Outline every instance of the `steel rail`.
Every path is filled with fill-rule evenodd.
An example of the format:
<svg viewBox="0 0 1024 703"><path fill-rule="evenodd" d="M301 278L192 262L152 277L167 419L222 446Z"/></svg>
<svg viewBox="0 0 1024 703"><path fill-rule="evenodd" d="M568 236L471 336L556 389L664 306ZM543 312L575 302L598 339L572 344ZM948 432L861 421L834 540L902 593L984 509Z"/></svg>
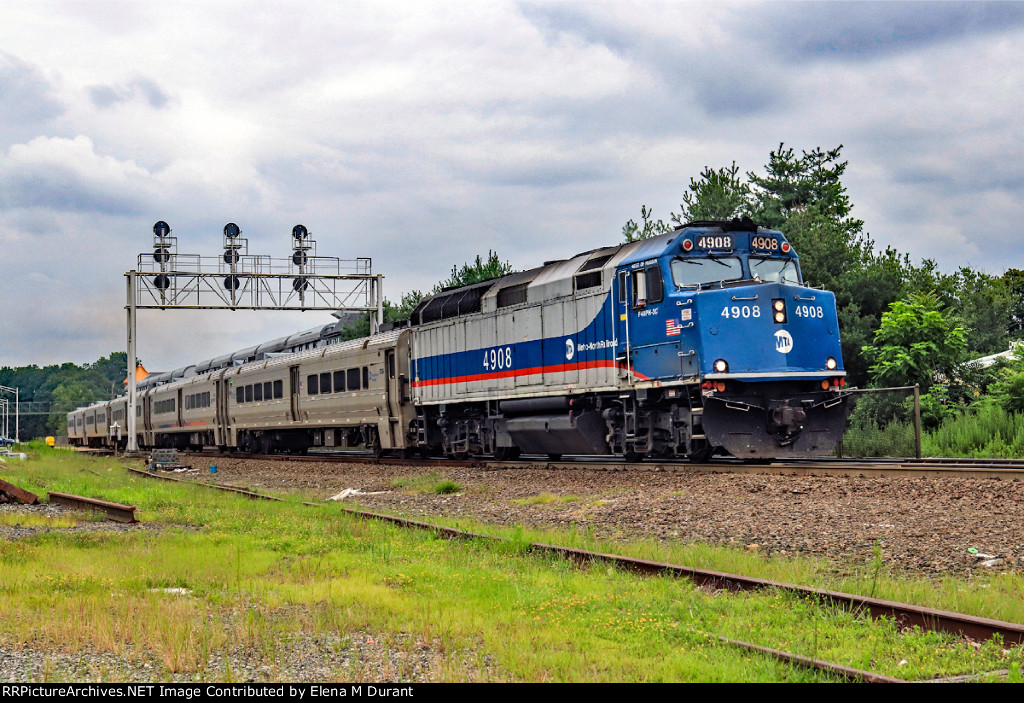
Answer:
<svg viewBox="0 0 1024 703"><path fill-rule="evenodd" d="M788 663L833 674L850 681L869 683L911 683L906 680L888 676L874 672L848 667L824 660L807 657L782 650L762 646L721 636L717 636L718 641L730 646L760 653Z"/></svg>
<svg viewBox="0 0 1024 703"><path fill-rule="evenodd" d="M135 507L76 495L50 491L48 495L49 502L58 504L75 509L86 509L105 512L109 520L125 523L138 523L134 516Z"/></svg>
<svg viewBox="0 0 1024 703"><path fill-rule="evenodd" d="M533 551L551 553L584 565L598 562L609 563L635 572L647 574L667 574L688 579L700 585L731 591L771 589L812 597L857 612L866 612L875 617L888 617L903 627L919 626L928 630L937 630L981 640L999 634L1007 644L1024 644L1024 624L1014 623L824 589L811 588L794 584L631 557L542 543L528 543L527 548ZM396 516L341 507L342 511L358 517L388 522L398 526L427 530L449 538L478 539L507 542L507 538L462 530ZM242 493L255 497L277 500L281 499L214 484L201 483L157 475L136 469L127 469L136 474ZM323 503L303 503L315 507L323 507Z"/></svg>
<svg viewBox="0 0 1024 703"><path fill-rule="evenodd" d="M38 504L38 497L34 494L6 481L0 480L0 493L14 498L26 504Z"/></svg>
<svg viewBox="0 0 1024 703"><path fill-rule="evenodd" d="M699 464L686 462L655 461L629 462L589 458L553 461L546 459L506 461L487 460L413 459L389 457L375 458L367 454L329 454L271 455L236 455L232 458L277 461L378 464L393 466L451 466L489 470L532 469L580 469L598 471L622 471L764 475L821 476L877 478L908 477L923 478L968 478L976 480L1024 480L1024 461L1017 460L897 459L821 459L772 462L768 464L749 464L725 460L720 462Z"/></svg>

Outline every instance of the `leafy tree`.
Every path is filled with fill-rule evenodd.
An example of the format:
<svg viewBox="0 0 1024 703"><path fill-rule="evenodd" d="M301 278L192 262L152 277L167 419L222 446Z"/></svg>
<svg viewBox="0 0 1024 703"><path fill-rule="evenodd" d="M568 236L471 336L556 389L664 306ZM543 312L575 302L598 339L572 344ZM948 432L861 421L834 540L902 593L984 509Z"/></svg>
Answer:
<svg viewBox="0 0 1024 703"><path fill-rule="evenodd" d="M957 297L956 308L956 318L967 331L968 350L972 356L981 356L1007 350L1010 330L1013 320L1013 301L1004 279L963 267L955 275Z"/></svg>
<svg viewBox="0 0 1024 703"><path fill-rule="evenodd" d="M473 263L466 263L460 268L453 266L451 276L446 280L438 283L434 288L433 293L439 292L445 289L467 285L484 281L503 276L513 272L511 265L507 262L502 262L495 251L489 251L488 257L485 262L479 254Z"/></svg>
<svg viewBox="0 0 1024 703"><path fill-rule="evenodd" d="M680 213L671 213L671 219L680 226L688 222L715 220L731 220L749 212L750 206L751 188L738 174L739 169L734 160L730 167L725 167L715 170L706 166L699 179L691 178L688 191L683 193L683 202L680 206Z"/></svg>
<svg viewBox="0 0 1024 703"><path fill-rule="evenodd" d="M864 354L871 363L869 370L873 384L881 387L919 384L926 392L933 384L940 373L947 379L955 379L966 350L966 331L955 325L940 308L936 295L917 293L907 300L894 302L883 316L873 344L864 348Z"/></svg>
<svg viewBox="0 0 1024 703"><path fill-rule="evenodd" d="M1002 278L1010 298L1010 309L1011 319L1008 332L1011 337L1018 339L1024 336L1024 271L1017 269L1007 269Z"/></svg>
<svg viewBox="0 0 1024 703"><path fill-rule="evenodd" d="M646 205L642 205L641 212L642 227L631 219L623 226L622 231L624 239L628 242L649 238L670 231L671 228L659 219L654 221L652 211Z"/></svg>

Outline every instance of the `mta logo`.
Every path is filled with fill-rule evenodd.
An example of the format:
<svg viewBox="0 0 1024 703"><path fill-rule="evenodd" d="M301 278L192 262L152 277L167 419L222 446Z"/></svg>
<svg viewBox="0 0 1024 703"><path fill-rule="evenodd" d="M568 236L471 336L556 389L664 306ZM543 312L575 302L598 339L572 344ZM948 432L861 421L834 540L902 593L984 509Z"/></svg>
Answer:
<svg viewBox="0 0 1024 703"><path fill-rule="evenodd" d="M574 357L575 348L574 343L572 339L566 339L566 359L570 360Z"/></svg>
<svg viewBox="0 0 1024 703"><path fill-rule="evenodd" d="M793 340L790 334L785 330L780 330L775 333L775 346L777 351L783 354L787 354L793 349Z"/></svg>

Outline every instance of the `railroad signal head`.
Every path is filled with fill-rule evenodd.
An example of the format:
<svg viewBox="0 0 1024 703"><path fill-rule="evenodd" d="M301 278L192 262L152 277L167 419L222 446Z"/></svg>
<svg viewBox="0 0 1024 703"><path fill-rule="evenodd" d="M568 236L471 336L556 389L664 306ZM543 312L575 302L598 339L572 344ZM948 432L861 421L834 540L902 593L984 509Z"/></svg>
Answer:
<svg viewBox="0 0 1024 703"><path fill-rule="evenodd" d="M158 237L163 238L169 235L171 230L169 226L165 221L159 221L154 224L153 229L154 235Z"/></svg>
<svg viewBox="0 0 1024 703"><path fill-rule="evenodd" d="M293 227L292 234L293 238L299 241L305 239L308 234L308 231L306 227L300 224L298 224Z"/></svg>
<svg viewBox="0 0 1024 703"><path fill-rule="evenodd" d="M225 236L229 238L235 238L240 235L241 231L238 225L232 222L225 225L223 231Z"/></svg>

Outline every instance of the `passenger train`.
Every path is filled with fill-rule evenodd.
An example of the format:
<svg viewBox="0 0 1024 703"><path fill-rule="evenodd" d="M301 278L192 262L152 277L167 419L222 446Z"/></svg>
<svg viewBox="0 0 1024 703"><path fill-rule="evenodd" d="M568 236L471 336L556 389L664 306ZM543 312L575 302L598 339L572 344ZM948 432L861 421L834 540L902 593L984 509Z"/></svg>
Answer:
<svg viewBox="0 0 1024 703"><path fill-rule="evenodd" d="M830 454L846 423L845 380L834 294L802 285L799 257L782 234L745 220L694 222L653 238L592 250L530 270L437 293L422 300L405 326L356 340L335 342L336 325L204 363L142 383L136 408L139 447L216 448L260 453L362 445L383 453L513 458L523 454L613 455L633 460L643 457L683 457L703 461L715 454L746 458L797 457ZM76 410L68 415L68 435L74 445L113 445L111 426L125 427L125 397Z"/></svg>

